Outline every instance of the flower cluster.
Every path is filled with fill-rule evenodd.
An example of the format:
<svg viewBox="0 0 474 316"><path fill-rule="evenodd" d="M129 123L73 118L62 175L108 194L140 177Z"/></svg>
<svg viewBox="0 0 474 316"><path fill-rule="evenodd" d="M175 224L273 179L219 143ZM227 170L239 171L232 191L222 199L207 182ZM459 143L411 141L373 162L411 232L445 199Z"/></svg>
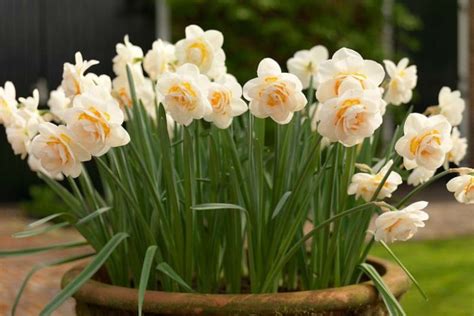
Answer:
<svg viewBox="0 0 474 316"><path fill-rule="evenodd" d="M361 55L351 49L343 48L335 53L330 60L323 61L319 65L317 80L318 84L316 96L320 103L317 110L318 132L333 142L337 141L348 147L360 144L365 138L370 137L381 124L386 104L382 97L382 90L379 86L383 81L385 74L383 67L374 61L363 59Z"/></svg>

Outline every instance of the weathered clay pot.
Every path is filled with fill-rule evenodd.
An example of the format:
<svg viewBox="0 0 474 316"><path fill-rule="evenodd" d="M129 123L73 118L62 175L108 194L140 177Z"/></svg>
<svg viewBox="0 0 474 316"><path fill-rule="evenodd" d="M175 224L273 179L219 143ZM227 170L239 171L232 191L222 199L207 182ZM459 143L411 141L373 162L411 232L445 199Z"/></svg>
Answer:
<svg viewBox="0 0 474 316"><path fill-rule="evenodd" d="M150 291L146 292L143 308L145 315L312 315L387 315L385 308L372 282L365 282L360 284L323 290L292 292L268 294L199 294ZM90 280L82 286L74 296L76 300L76 311L78 316L129 315L137 315L137 289L114 286L96 281ZM368 259L383 277L384 281L396 297L400 298L409 288L410 282L403 270L391 263L377 258ZM63 288L80 272L83 267L79 266L67 271L62 281Z"/></svg>

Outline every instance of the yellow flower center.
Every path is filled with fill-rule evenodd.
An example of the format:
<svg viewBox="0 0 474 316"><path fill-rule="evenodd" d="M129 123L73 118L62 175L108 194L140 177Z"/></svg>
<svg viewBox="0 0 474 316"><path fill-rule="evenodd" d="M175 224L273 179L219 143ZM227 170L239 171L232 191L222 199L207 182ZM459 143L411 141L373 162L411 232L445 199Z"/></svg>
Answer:
<svg viewBox="0 0 474 316"><path fill-rule="evenodd" d="M197 41L188 46L186 54L187 54L187 59L198 65L201 65L205 63L208 58L209 53L208 52L207 46L204 42L200 41Z"/></svg>
<svg viewBox="0 0 474 316"><path fill-rule="evenodd" d="M120 88L118 91L118 95L119 95L121 100L124 105L130 108L133 104L132 100L131 99L128 95L127 90L126 88Z"/></svg>
<svg viewBox="0 0 474 316"><path fill-rule="evenodd" d="M346 99L342 104L340 108L336 113L335 124L337 125L344 116L348 109L352 107L353 106L361 104L360 100L358 99ZM352 129L357 129L357 128L360 124L364 122L364 117L361 113L357 113L359 114L356 114L356 125L355 123L353 127L352 125Z"/></svg>
<svg viewBox="0 0 474 316"><path fill-rule="evenodd" d="M466 187L465 188L465 194L467 194L473 192L474 192L474 176L471 176L470 180Z"/></svg>
<svg viewBox="0 0 474 316"><path fill-rule="evenodd" d="M402 221L402 219L397 219L394 223L386 228L384 229L389 233L391 233Z"/></svg>
<svg viewBox="0 0 474 316"><path fill-rule="evenodd" d="M81 113L78 118L80 120L86 120L96 125L99 125L102 129L106 137L110 134L110 128L108 123L105 119L109 120L111 116L107 113L102 113L98 111L95 107L91 107L87 110L94 114L94 116L91 115L85 112ZM97 130L93 133L96 138L100 138L100 134L98 130Z"/></svg>
<svg viewBox="0 0 474 316"><path fill-rule="evenodd" d="M435 142L439 145L441 144L441 139L439 135L441 133L437 130L432 130L424 133L421 136L413 138L410 143L410 151L414 156L417 152L421 144L427 137L431 137L430 141L434 141ZM425 150L423 150L420 154L424 156L430 154Z"/></svg>
<svg viewBox="0 0 474 316"><path fill-rule="evenodd" d="M225 91L216 91L212 93L210 100L211 105L213 108L214 112L221 113L225 114L225 109L230 103L230 93Z"/></svg>
<svg viewBox="0 0 474 316"><path fill-rule="evenodd" d="M364 74L358 73L340 73L335 76L336 80L334 87L334 91L335 95L339 95L339 90L342 83L346 78L351 77L359 81L359 84L360 82L362 88L365 89L364 81L368 78Z"/></svg>
<svg viewBox="0 0 474 316"><path fill-rule="evenodd" d="M185 108L189 111L194 110L196 106L194 100L197 96L197 92L194 89L189 82L182 82L169 88L167 98L170 98L174 102Z"/></svg>
<svg viewBox="0 0 474 316"><path fill-rule="evenodd" d="M70 144L69 143L71 142L71 138L67 135L63 133L62 133L58 136L60 137L50 136L48 141L46 143L51 149L59 147L61 148L65 155L65 159L64 163L67 163L72 160L72 157L70 152L68 148L64 143ZM60 152L59 148L57 151Z"/></svg>

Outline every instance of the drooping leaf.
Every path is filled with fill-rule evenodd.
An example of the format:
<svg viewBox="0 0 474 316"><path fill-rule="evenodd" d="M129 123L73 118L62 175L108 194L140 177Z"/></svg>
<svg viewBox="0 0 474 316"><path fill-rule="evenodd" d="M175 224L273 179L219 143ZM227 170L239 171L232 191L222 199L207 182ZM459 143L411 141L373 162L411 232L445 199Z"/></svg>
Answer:
<svg viewBox="0 0 474 316"><path fill-rule="evenodd" d="M195 292L171 267L165 262L161 262L157 267L156 269L160 271L175 281L188 291L191 292Z"/></svg>

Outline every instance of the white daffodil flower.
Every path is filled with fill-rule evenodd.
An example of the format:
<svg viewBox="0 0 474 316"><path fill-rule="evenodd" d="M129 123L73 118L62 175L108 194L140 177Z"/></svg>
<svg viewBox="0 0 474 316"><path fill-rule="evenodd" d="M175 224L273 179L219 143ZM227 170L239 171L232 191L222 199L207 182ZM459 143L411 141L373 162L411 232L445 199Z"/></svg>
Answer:
<svg viewBox="0 0 474 316"><path fill-rule="evenodd" d="M157 80L160 75L166 72L170 71L174 71L175 67L175 63L177 62L174 45L160 39L152 43L152 49L148 51L144 58L143 67L149 76L153 80Z"/></svg>
<svg viewBox="0 0 474 316"><path fill-rule="evenodd" d="M72 103L70 99L65 95L64 91L60 85L57 89L50 92L50 97L47 103L50 109L50 112L57 117L60 121L64 121L64 111L71 107Z"/></svg>
<svg viewBox="0 0 474 316"><path fill-rule="evenodd" d="M30 144L33 138L37 133L38 129L38 125L43 121L40 116L36 113L28 111L23 109L17 111L12 115L12 119L10 124L6 128L6 132L7 138L12 147L15 155L20 155L23 160L27 156Z"/></svg>
<svg viewBox="0 0 474 316"><path fill-rule="evenodd" d="M415 87L417 83L417 67L414 65L408 66L409 61L408 58L402 58L396 66L392 61L388 60L384 60L385 67L386 71L390 78L390 79L386 93L384 97L385 101L394 105L406 104L411 100L413 95L412 91Z"/></svg>
<svg viewBox="0 0 474 316"><path fill-rule="evenodd" d="M12 82L6 81L4 87L0 87L0 124L4 124L4 125L8 126L11 121L11 117L17 108L16 93L15 88Z"/></svg>
<svg viewBox="0 0 474 316"><path fill-rule="evenodd" d="M356 198L362 197L367 202L371 200L381 182L393 164L393 160L391 160L376 174L362 173L358 173L354 174L352 178L351 183L348 188L348 195L356 195ZM391 171L386 181L382 187L378 195L377 194L377 199L381 200L386 198L390 198L393 192L397 189L399 185L403 182L401 177L396 171Z"/></svg>
<svg viewBox="0 0 474 316"><path fill-rule="evenodd" d="M425 221L429 219L429 215L423 210L428 206L428 202L424 201L421 201L414 203L401 210L393 211L388 211L380 215L375 221L375 241L384 241L387 243L391 243L398 240L405 241L413 237L419 228L425 226L424 220Z"/></svg>
<svg viewBox="0 0 474 316"><path fill-rule="evenodd" d="M333 142L338 141L348 147L361 143L365 138L371 136L374 132L382 123L382 116L380 98L379 93L376 89L366 90L357 89L358 83L354 82L354 79L346 79L342 84L340 89L341 93L339 97L330 99L324 103L319 105L318 116L318 132Z"/></svg>
<svg viewBox="0 0 474 316"><path fill-rule="evenodd" d="M282 73L280 67L277 62L270 58L265 58L259 63L257 73L258 77L250 80L244 85L243 92L245 98L250 101L249 108L252 114L259 118L271 117L276 122L280 124L286 124L290 122L293 116L294 112L302 110L305 106L307 102L305 95L302 92L302 86L301 82L295 75L288 73Z"/></svg>
<svg viewBox="0 0 474 316"><path fill-rule="evenodd" d="M51 178L58 180L63 180L64 178L64 176L60 173L53 177L48 171L43 168L40 161L34 156L30 154L28 157L27 161L28 165L33 172L38 172L43 174Z"/></svg>
<svg viewBox="0 0 474 316"><path fill-rule="evenodd" d="M121 125L124 120L124 115L115 99L107 91L97 87L96 89L92 89L76 97L73 102L73 107L67 110L64 115L65 121L75 140L93 156L100 156L106 153L112 147L116 147L126 145L130 140L129 134Z"/></svg>
<svg viewBox="0 0 474 316"><path fill-rule="evenodd" d="M212 82L209 86L208 95L209 104L210 103L213 111L204 116L205 121L213 122L218 128L225 129L231 125L233 117L241 115L248 110L246 103L241 99L242 95L242 88L235 78L231 75L227 74L216 82Z"/></svg>
<svg viewBox="0 0 474 316"><path fill-rule="evenodd" d="M40 161L41 166L46 170L51 177L56 177L61 173L66 176L77 177L81 174L81 162L91 160L91 154L75 141L72 132L63 125L58 126L48 122L46 122L39 125L39 133L32 141L30 149L30 154Z"/></svg>
<svg viewBox="0 0 474 316"><path fill-rule="evenodd" d="M319 64L323 61L328 60L328 51L325 47L321 45L317 45L309 50L301 50L295 53L295 55L287 61L287 67L290 73L295 74L302 83L304 89L308 88L312 77L312 86L316 89L318 85L318 72Z"/></svg>
<svg viewBox="0 0 474 316"><path fill-rule="evenodd" d="M142 71L135 68L131 68L131 74L133 78L136 95L138 99L142 102L147 112L151 117L155 117L155 93L153 84L151 80L143 75ZM113 89L112 93L116 98L118 100L121 107L124 110L133 106L133 101L131 95L130 89L130 85L128 80L128 76L122 75L115 78L112 83Z"/></svg>
<svg viewBox="0 0 474 316"><path fill-rule="evenodd" d="M75 57L75 64L67 63L64 64L63 75L63 79L61 85L63 89L66 96L71 99L75 96L82 93L89 88L94 85L93 77L85 75L85 71L92 66L98 64L99 62L95 60L88 61L84 60L80 52L76 52Z"/></svg>
<svg viewBox="0 0 474 316"><path fill-rule="evenodd" d="M124 35L124 43L118 43L116 46L116 51L117 55L113 59L113 69L114 73L118 76L127 76L126 66L129 65L130 68L136 68L141 70L141 60L143 57L143 53L142 49L138 46L132 44L129 40L128 35Z"/></svg>
<svg viewBox="0 0 474 316"><path fill-rule="evenodd" d="M440 114L446 117L449 122L452 126L456 126L460 124L462 120L463 116L463 112L465 108L465 101L461 97L460 91L457 90L453 91L448 87L442 87L439 93L438 100L439 104L438 105Z"/></svg>
<svg viewBox="0 0 474 316"><path fill-rule="evenodd" d="M164 73L158 80L157 85L157 89L160 93L160 97L165 109L177 123L187 126L191 124L194 119L200 119L212 112L212 108L207 98L210 81L207 77L199 73L199 69L196 65L188 63L178 67L175 73Z"/></svg>
<svg viewBox="0 0 474 316"><path fill-rule="evenodd" d="M467 142L467 138L464 138L460 136L460 132L458 128L454 127L451 134L451 138L453 145L452 149L451 150L447 155L447 161L455 163L457 165L461 164L460 163L464 158L467 152L468 145Z"/></svg>
<svg viewBox="0 0 474 316"><path fill-rule="evenodd" d="M196 65L202 74L208 75L212 78L216 78L217 75L225 69L225 54L222 48L224 39L222 33L216 30L209 30L205 31L197 25L188 25L185 30L186 37L175 44L176 56L179 64L182 65L188 63Z"/></svg>
<svg viewBox="0 0 474 316"><path fill-rule="evenodd" d="M407 118L404 127L404 135L397 142L395 146L396 152L404 158L404 165L407 170L420 166L430 170L435 170L443 165L446 154L452 149L451 130L451 126L444 116L439 115L428 117L418 113L412 113Z"/></svg>
<svg viewBox="0 0 474 316"><path fill-rule="evenodd" d="M408 178L407 181L408 184L413 186L417 186L424 183L434 176L436 170L433 170L427 169L423 167L416 167L411 173Z"/></svg>
<svg viewBox="0 0 474 316"><path fill-rule="evenodd" d="M357 84L359 89L375 89L381 84L385 76L384 68L377 62L370 60L364 60L360 54L353 50L346 48L342 48L333 54L331 59L324 61L319 64L318 77L319 84L317 89L316 96L320 103L341 95L341 86L344 81L350 78L354 80Z"/></svg>
<svg viewBox="0 0 474 316"><path fill-rule="evenodd" d="M465 174L467 175L460 175L452 179L447 183L447 187L448 191L453 192L455 197L458 202L466 204L474 204L474 175Z"/></svg>

